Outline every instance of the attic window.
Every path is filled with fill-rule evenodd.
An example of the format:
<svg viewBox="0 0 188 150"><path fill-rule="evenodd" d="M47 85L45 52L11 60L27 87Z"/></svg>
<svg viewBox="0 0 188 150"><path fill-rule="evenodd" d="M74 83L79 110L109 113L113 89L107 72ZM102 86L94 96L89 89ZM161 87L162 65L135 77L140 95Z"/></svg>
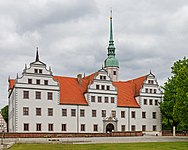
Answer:
<svg viewBox="0 0 188 150"><path fill-rule="evenodd" d="M38 69L34 69L34 72L37 73L38 73Z"/></svg>
<svg viewBox="0 0 188 150"><path fill-rule="evenodd" d="M42 69L39 69L39 73L42 74Z"/></svg>
<svg viewBox="0 0 188 150"><path fill-rule="evenodd" d="M106 76L100 76L100 80L106 80Z"/></svg>

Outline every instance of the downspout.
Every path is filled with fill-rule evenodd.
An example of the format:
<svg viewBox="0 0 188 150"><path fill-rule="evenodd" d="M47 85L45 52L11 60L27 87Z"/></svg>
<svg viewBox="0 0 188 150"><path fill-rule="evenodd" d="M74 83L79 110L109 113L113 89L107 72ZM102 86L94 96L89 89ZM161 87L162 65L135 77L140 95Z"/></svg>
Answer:
<svg viewBox="0 0 188 150"><path fill-rule="evenodd" d="M128 131L130 131L130 108L128 106Z"/></svg>
<svg viewBox="0 0 188 150"><path fill-rule="evenodd" d="M79 133L79 105L77 105L77 133Z"/></svg>

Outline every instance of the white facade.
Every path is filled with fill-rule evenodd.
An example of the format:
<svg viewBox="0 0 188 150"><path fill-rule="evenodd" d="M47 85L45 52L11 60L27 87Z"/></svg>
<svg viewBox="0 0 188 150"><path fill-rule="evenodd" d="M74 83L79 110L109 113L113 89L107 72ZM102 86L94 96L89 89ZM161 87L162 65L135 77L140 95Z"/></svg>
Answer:
<svg viewBox="0 0 188 150"><path fill-rule="evenodd" d="M91 132L131 131L139 131L152 132L156 133L161 131L161 118L159 105L162 95L155 77L153 74L149 74L144 82L139 95L136 99L140 107L139 108L127 107L119 107L117 103L118 99L118 89L113 84L111 79L108 75L107 71L104 69L99 70L92 83L89 84L87 91L84 95L88 105L78 105L76 104L72 105L60 104L60 86L58 82L53 80L53 76L51 71L46 69L46 65L39 61L30 64L30 67L23 70L22 77L18 77L15 81L14 88L9 90L9 132L74 132L78 133ZM52 93L50 97L49 99L48 93Z"/></svg>

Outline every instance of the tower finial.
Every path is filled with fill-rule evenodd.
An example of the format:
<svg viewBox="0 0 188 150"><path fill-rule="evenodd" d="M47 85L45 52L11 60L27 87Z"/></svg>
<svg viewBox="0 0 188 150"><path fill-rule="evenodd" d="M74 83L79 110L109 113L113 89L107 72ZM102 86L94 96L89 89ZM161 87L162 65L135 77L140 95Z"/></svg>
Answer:
<svg viewBox="0 0 188 150"><path fill-rule="evenodd" d="M115 48L113 38L113 34L112 21L112 9L111 7L110 14L110 37L108 49L108 56L115 56Z"/></svg>
<svg viewBox="0 0 188 150"><path fill-rule="evenodd" d="M36 61L35 59L36 62L39 61L39 56L38 51L38 47L35 48L37 49L36 56Z"/></svg>

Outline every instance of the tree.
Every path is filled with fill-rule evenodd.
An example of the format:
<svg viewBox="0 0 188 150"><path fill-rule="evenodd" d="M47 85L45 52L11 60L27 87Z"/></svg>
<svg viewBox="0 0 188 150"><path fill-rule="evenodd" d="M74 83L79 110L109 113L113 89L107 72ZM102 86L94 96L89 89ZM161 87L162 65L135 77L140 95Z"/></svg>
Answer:
<svg viewBox="0 0 188 150"><path fill-rule="evenodd" d="M186 57L181 60L176 61L171 69L172 69L172 75L165 84L163 88L164 90L164 94L163 101L160 106L161 108L162 116L164 121L167 120L169 126L171 127L175 126L180 128L181 129L188 129L188 58L187 60Z"/></svg>
<svg viewBox="0 0 188 150"><path fill-rule="evenodd" d="M8 122L8 105L7 105L1 109L1 113L3 117L7 124Z"/></svg>

